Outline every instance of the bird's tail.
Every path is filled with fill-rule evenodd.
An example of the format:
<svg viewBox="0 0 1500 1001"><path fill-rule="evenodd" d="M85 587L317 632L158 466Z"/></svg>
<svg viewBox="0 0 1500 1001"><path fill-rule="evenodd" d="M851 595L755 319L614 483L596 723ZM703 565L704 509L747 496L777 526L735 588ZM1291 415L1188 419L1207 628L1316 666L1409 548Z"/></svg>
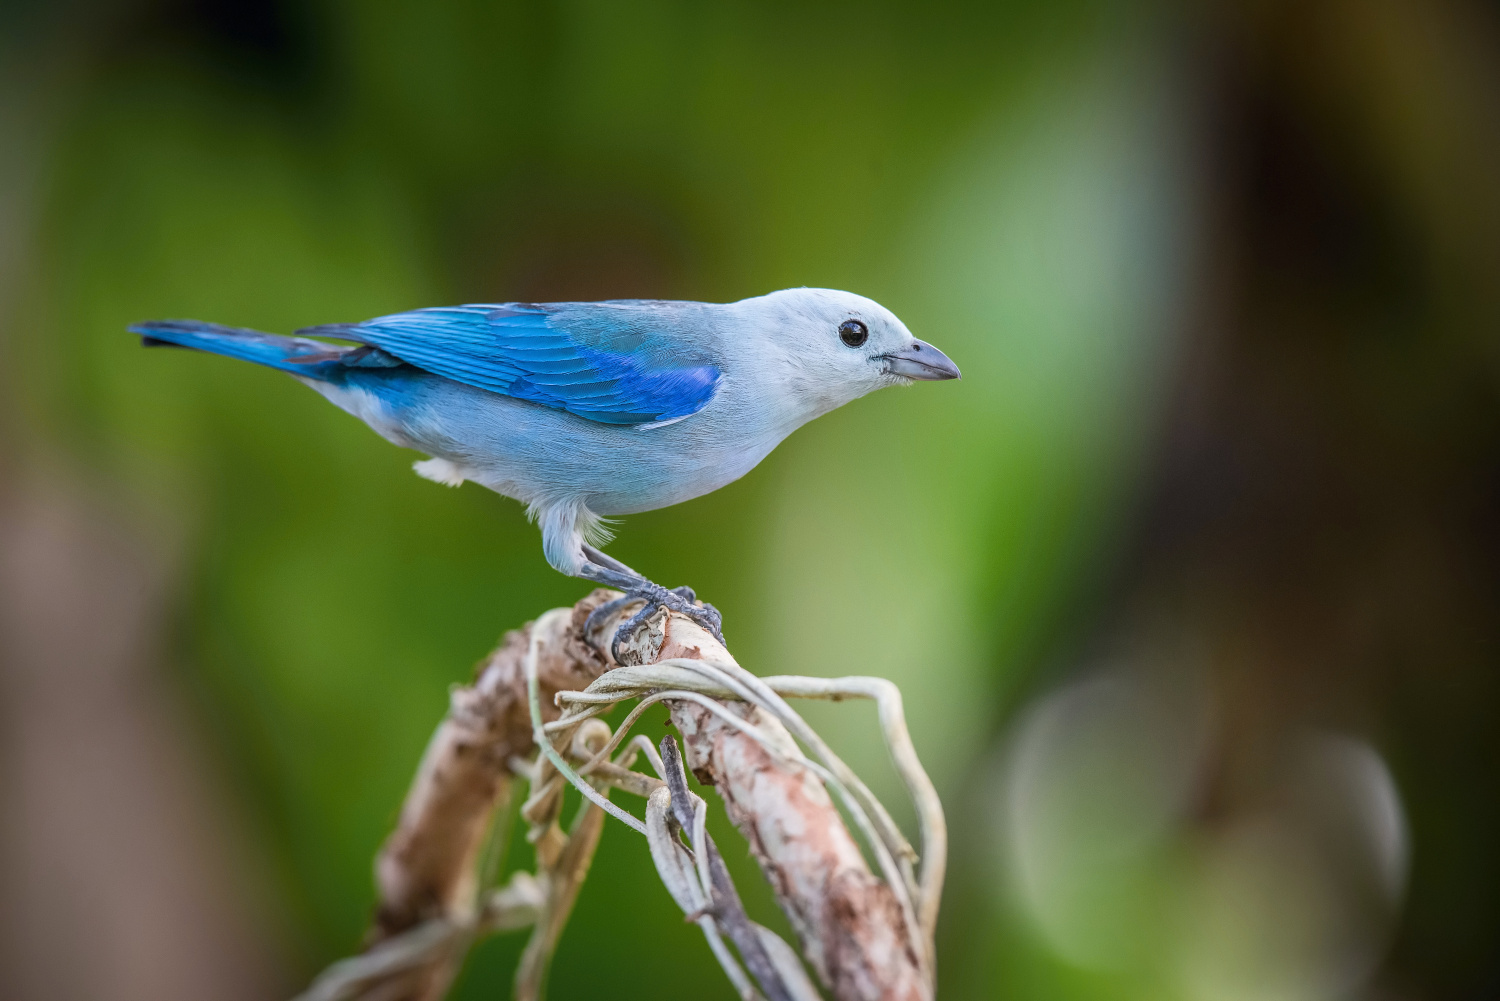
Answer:
<svg viewBox="0 0 1500 1001"><path fill-rule="evenodd" d="M135 324L128 329L140 335L144 346L171 346L195 349L249 361L305 377L326 379L358 362L353 356L368 352L368 348L343 346L305 338L277 335L194 320L162 320Z"/></svg>

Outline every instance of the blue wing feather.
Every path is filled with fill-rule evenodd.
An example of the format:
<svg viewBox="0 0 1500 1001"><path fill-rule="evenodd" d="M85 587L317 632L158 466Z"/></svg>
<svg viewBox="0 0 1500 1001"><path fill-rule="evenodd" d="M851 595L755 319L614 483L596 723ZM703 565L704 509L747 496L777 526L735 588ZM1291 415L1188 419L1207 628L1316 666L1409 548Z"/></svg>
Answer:
<svg viewBox="0 0 1500 1001"><path fill-rule="evenodd" d="M710 401L722 375L691 343L673 342L661 311L667 304L644 301L621 301L612 303L532 305L519 303L430 308L378 318L361 323L311 328L301 331L363 342L424 370L482 389L560 409L594 421L611 424L638 424L671 421L696 413Z"/></svg>

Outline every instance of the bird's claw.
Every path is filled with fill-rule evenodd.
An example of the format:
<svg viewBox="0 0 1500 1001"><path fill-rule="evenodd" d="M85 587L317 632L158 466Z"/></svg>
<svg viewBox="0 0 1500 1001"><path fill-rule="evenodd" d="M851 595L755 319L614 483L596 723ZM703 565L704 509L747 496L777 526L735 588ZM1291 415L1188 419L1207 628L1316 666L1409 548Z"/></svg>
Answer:
<svg viewBox="0 0 1500 1001"><path fill-rule="evenodd" d="M721 645L725 642L721 630L722 616L714 606L706 602L699 604L694 590L686 585L666 591L661 603L687 617L710 633ZM670 595L680 600L680 604L665 596Z"/></svg>
<svg viewBox="0 0 1500 1001"><path fill-rule="evenodd" d="M600 605L591 612L584 625L584 635L589 636L624 605L637 600L644 600L644 605L617 628L611 643L611 654L617 663L620 659L620 644L630 637L660 609L664 607L685 616L707 631L722 644L722 614L711 604L698 604L694 590L686 586L668 589L647 581L640 585L629 589L625 595Z"/></svg>
<svg viewBox="0 0 1500 1001"><path fill-rule="evenodd" d="M700 605L690 603L681 612L713 636L722 645L726 644L722 632L722 614L711 604L705 602Z"/></svg>
<svg viewBox="0 0 1500 1001"><path fill-rule="evenodd" d="M593 643L589 638L602 624L624 605L637 599L633 595L627 594L621 597L604 602L592 610L586 619L583 628L583 635L586 642Z"/></svg>

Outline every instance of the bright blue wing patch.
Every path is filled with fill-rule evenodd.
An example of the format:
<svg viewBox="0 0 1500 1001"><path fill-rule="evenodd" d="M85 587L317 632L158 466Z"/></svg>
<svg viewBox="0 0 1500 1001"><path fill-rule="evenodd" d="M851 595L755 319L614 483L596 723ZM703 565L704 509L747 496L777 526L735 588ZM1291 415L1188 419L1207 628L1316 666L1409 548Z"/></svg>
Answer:
<svg viewBox="0 0 1500 1001"><path fill-rule="evenodd" d="M423 309L353 324L316 327L302 332L358 341L378 348L416 367L475 387L559 409L600 423L630 425L672 421L698 412L710 401L721 376L720 370L695 351L690 339L671 338L671 332L683 328L663 311L669 304L623 302L598 304L561 304L545 307L528 304L476 305Z"/></svg>

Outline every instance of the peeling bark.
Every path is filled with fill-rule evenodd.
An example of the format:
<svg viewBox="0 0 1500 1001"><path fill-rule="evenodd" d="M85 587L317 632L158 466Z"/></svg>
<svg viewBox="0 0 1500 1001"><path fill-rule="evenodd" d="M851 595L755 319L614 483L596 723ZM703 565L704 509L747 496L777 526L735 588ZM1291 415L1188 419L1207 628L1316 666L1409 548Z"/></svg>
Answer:
<svg viewBox="0 0 1500 1001"><path fill-rule="evenodd" d="M668 701L672 719L683 735L687 763L703 781L715 785L796 931L807 960L838 1001L930 1001L931 996L894 894L870 869L822 783L807 769L772 756L752 739L693 703ZM508 792L511 759L531 754L534 746L526 696L525 661L535 623L510 633L477 670L474 684L454 690L449 713L430 740L394 830L376 858L379 901L366 946L373 946L436 918L462 924L473 918L478 860L491 816ZM552 700L558 691L582 689L615 663L586 642L581 630L590 611L615 594L600 589L577 604L570 617L546 617L551 634L539 637L538 673L544 718L552 721L559 713ZM621 652L625 663L646 663L671 658L728 657L720 644L687 618L669 615L655 617ZM380 997L392 1001L433 1001L445 992L466 941L381 988ZM780 722L740 703L729 706L790 747L791 739ZM626 608L594 637L611 636Z"/></svg>
<svg viewBox="0 0 1500 1001"><path fill-rule="evenodd" d="M473 918L478 857L495 807L507 796L511 779L509 759L530 754L534 747L523 666L534 624L507 633L498 648L478 666L473 684L454 690L448 714L431 738L405 801L396 827L377 855L375 866L378 902L366 943L367 948L437 917L462 922ZM544 715L549 721L559 715L551 700L557 691L583 689L610 665L582 640L582 624L591 610L614 594L599 589L577 604L564 627L541 641L538 668ZM441 998L460 956L449 956L405 979L405 987L391 996L394 1001Z"/></svg>
<svg viewBox="0 0 1500 1001"><path fill-rule="evenodd" d="M897 899L885 882L873 874L822 782L808 769L774 757L752 738L693 702L668 702L673 722L682 734L689 766L702 782L716 786L730 817L745 838L796 933L809 964L838 1001L926 1001L932 997L914 952ZM692 622L674 617L666 623L666 635L655 659L702 658L706 650L720 646ZM793 739L778 720L754 707L732 702L729 708L774 737L780 745L794 750Z"/></svg>

